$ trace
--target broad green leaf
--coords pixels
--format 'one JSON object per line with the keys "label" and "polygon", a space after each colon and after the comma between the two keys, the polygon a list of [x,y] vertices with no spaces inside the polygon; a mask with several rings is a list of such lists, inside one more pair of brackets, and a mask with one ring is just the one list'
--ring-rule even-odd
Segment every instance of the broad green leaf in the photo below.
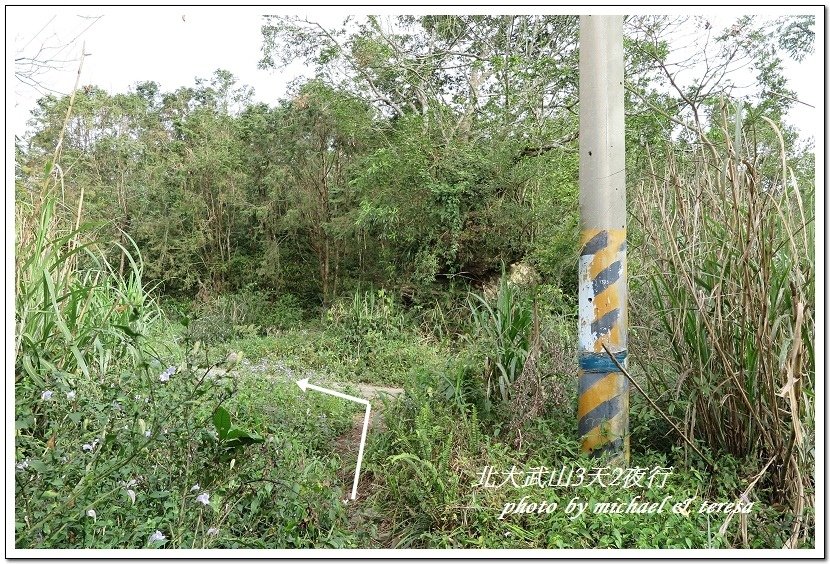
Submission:
{"label": "broad green leaf", "polygon": [[220,406],[215,410],[213,418],[214,424],[221,440],[226,439],[230,428],[230,416],[226,409]]}

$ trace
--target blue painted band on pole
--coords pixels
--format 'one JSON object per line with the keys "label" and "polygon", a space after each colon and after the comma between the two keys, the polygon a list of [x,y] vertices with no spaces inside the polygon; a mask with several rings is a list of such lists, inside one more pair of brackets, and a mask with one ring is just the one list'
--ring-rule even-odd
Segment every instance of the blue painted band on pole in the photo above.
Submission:
{"label": "blue painted band on pole", "polygon": [[[609,356],[605,353],[593,353],[584,351],[580,351],[579,358],[579,368],[585,372],[606,373],[614,372],[619,370]],[[624,350],[614,354],[614,357],[621,366],[625,366],[625,361],[628,355],[628,351]]]}

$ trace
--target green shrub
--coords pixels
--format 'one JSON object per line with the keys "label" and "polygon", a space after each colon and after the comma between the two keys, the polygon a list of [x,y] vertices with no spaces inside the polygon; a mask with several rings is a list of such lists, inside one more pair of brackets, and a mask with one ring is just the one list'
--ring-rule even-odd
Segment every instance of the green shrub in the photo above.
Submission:
{"label": "green shrub", "polygon": [[[196,366],[201,356],[199,343],[179,349],[151,339],[170,337],[158,308],[142,286],[140,258],[127,257],[130,267],[123,278],[73,230],[61,235],[61,223],[54,213],[55,201],[47,197],[41,209],[36,230],[18,232],[16,281],[15,444],[15,545],[19,548],[65,548],[346,547],[355,544],[346,524],[342,488],[335,477],[339,461],[326,453],[329,441],[349,426],[351,415],[344,406],[302,396],[294,382],[266,383],[271,399],[283,410],[273,418],[253,398],[270,398],[261,388],[251,391],[250,381]],[[30,224],[20,208],[19,230]],[[318,417],[308,418],[313,408]]]}
{"label": "green shrub", "polygon": [[[370,501],[382,520],[379,530],[388,532],[383,545],[410,548],[583,548],[721,548],[735,546],[759,548],[782,545],[788,535],[782,528],[788,517],[750,493],[748,497],[756,501],[753,511],[743,520],[737,517],[726,524],[726,515],[697,512],[702,500],[729,503],[739,498],[759,468],[737,459],[723,456],[714,472],[685,464],[682,447],[659,452],[646,449],[634,455],[629,468],[647,473],[664,468],[669,476],[663,487],[648,487],[647,483],[615,486],[598,484],[545,488],[524,484],[526,472],[535,469],[584,468],[586,472],[607,466],[605,461],[583,455],[570,417],[551,416],[530,421],[524,431],[526,439],[519,449],[487,434],[474,409],[460,410],[440,394],[440,375],[423,371],[389,412],[395,415],[384,420],[385,431],[371,438],[366,467],[375,485]],[[693,510],[687,515],[672,512],[670,504],[661,514],[587,513],[576,519],[564,513],[564,508],[573,497],[593,508],[599,501],[628,503],[636,498],[639,503],[659,503],[669,496],[672,504],[694,497]],[[502,515],[506,503],[517,503],[525,495],[529,502],[557,502],[560,508],[551,513]],[[486,465],[498,472],[495,481],[501,482],[513,466],[520,471],[517,483],[489,489],[481,487],[480,480]],[[746,546],[741,531],[745,525],[747,533]]]}
{"label": "green shrub", "polygon": [[459,489],[468,478],[470,469],[466,463],[459,464],[458,452],[476,452],[484,443],[484,438],[479,429],[475,410],[458,412],[442,397],[440,376],[431,370],[421,370],[406,386],[406,393],[385,411],[394,415],[384,418],[385,433],[372,437],[367,452],[367,472],[371,473],[378,494],[373,501],[380,505],[383,518],[392,526],[389,542],[396,547],[412,547],[435,546],[428,541],[452,525],[451,515],[457,513],[460,496]]}
{"label": "green shrub", "polygon": [[304,317],[304,310],[300,301],[297,297],[289,293],[283,293],[271,304],[269,309],[270,313],[261,325],[278,329],[286,329],[298,326],[302,321]]}
{"label": "green shrub", "polygon": [[[267,548],[326,546],[331,542],[348,545],[342,504],[343,490],[333,479],[336,468],[331,460],[315,455],[313,438],[321,437],[319,416],[298,435],[285,421],[306,421],[307,411],[300,412],[306,398],[287,401],[294,406],[277,421],[253,415],[249,405],[234,398],[236,374],[211,378],[204,369],[194,373],[185,362],[165,371],[154,361],[144,371],[124,372],[106,387],[82,382],[71,391],[56,385],[48,399],[33,396],[40,390],[18,390],[16,417],[16,546],[30,548],[256,547]],[[157,529],[166,537],[161,543],[149,540]],[[282,398],[296,397],[294,390],[282,393]],[[296,386],[293,382],[283,384],[284,391]],[[216,423],[221,412],[228,423]]]}

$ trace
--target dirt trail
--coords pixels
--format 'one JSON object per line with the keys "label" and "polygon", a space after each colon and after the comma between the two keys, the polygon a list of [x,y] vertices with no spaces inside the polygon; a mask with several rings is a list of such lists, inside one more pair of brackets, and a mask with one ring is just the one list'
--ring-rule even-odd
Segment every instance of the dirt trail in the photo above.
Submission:
{"label": "dirt trail", "polygon": [[[259,375],[265,378],[286,383],[298,381],[308,377],[312,383],[369,400],[372,408],[370,414],[367,437],[382,430],[385,403],[404,394],[404,388],[366,383],[340,383],[332,381],[329,375],[310,370],[297,371],[287,366],[281,361],[265,357],[255,362],[243,358],[237,369],[253,375]],[[370,506],[360,503],[368,497],[375,485],[371,475],[365,472],[365,463],[361,471],[356,500],[347,499],[349,507],[348,516],[349,529],[360,535],[369,548],[387,548],[383,538],[377,538],[378,532],[371,536],[367,536],[367,532],[383,519]],[[345,492],[350,496],[362,432],[365,411],[362,409],[354,414],[351,427],[334,441],[333,450],[341,459],[341,468],[336,472]],[[227,373],[226,369],[215,367],[209,369],[208,375],[217,376]]]}
{"label": "dirt trail", "polygon": [[[365,471],[365,459],[361,471],[356,500],[348,499],[347,519],[349,529],[360,538],[364,548],[389,548],[386,535],[379,530],[378,524],[384,519],[371,504],[362,504],[377,487],[373,475]],[[336,474],[339,481],[343,484],[344,490],[350,496],[363,427],[365,412],[355,413],[350,429],[335,439],[334,452],[340,457],[341,465]],[[380,386],[368,384],[358,384],[359,396],[370,400],[371,406],[367,437],[382,431],[384,424],[384,400],[400,396],[404,391],[400,388]]]}
{"label": "dirt trail", "polygon": [[[285,365],[282,361],[264,357],[255,363],[243,358],[239,368],[249,373],[284,382],[294,382],[308,377],[312,383],[335,390],[356,395],[370,401],[372,407],[368,430],[369,434],[376,432],[382,428],[383,418],[384,400],[391,400],[404,394],[404,388],[366,383],[334,383],[329,376],[312,370],[296,371]],[[334,449],[343,462],[340,474],[344,484],[349,485],[354,478],[354,472],[365,413],[361,410],[354,415],[352,427],[335,440]],[[358,500],[364,497],[372,486],[367,480],[360,483],[358,491]],[[210,370],[214,374],[224,374],[224,370],[217,368]]]}
{"label": "dirt trail", "polygon": [[[368,383],[338,383],[330,381],[329,377],[319,374],[313,370],[309,370],[298,373],[281,362],[265,357],[254,363],[244,359],[240,364],[240,369],[253,374],[261,374],[268,378],[287,382],[300,380],[304,377],[308,378],[315,384],[325,386],[335,390],[342,391],[349,387],[356,387],[360,397],[370,400],[383,397],[394,398],[399,396],[404,392],[403,388],[398,387],[377,385]],[[220,376],[226,374],[228,370],[218,367],[207,369],[208,376]],[[205,370],[205,368],[198,368],[197,371]]]}
{"label": "dirt trail", "polygon": [[[397,387],[380,386],[366,383],[358,383],[357,386],[360,392],[360,396],[370,400],[377,398],[384,397],[395,398],[401,395],[405,391],[401,388]],[[373,407],[376,405],[372,403]]]}
{"label": "dirt trail", "polygon": [[[382,424],[384,400],[391,400],[404,394],[404,389],[399,387],[379,385],[368,383],[340,383],[332,381],[329,375],[310,370],[299,371],[286,366],[282,361],[265,357],[255,362],[243,359],[239,366],[242,371],[274,380],[285,382],[295,382],[308,377],[312,383],[335,390],[356,395],[370,401],[372,408],[370,413],[369,432],[378,430]],[[354,476],[354,467],[360,442],[364,417],[362,410],[355,414],[351,428],[336,439],[334,449],[343,461],[343,470],[344,478],[348,475],[346,482],[350,483]],[[208,374],[219,375],[226,373],[223,368],[211,368]],[[358,500],[363,496],[361,492],[369,489],[360,483]]]}
{"label": "dirt trail", "polygon": [[[354,466],[359,448],[365,413],[361,411],[354,414],[351,428],[336,439],[334,451],[342,458],[344,464],[341,470],[345,475],[349,475],[349,480],[353,479]],[[372,407],[370,413],[367,436],[382,429],[384,404],[383,399],[392,399],[398,397],[405,391],[401,388],[380,386],[362,383],[357,385],[361,397],[369,399]],[[362,498],[361,490],[366,490],[361,482],[358,493],[358,499]]]}

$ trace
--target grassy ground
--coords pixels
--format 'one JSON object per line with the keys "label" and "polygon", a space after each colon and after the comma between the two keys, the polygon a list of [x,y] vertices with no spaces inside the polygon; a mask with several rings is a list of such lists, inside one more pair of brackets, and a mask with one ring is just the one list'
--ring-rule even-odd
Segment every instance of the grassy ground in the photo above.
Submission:
{"label": "grassy ground", "polygon": [[[581,455],[572,424],[576,407],[573,386],[567,386],[565,404],[551,405],[543,415],[523,430],[521,445],[508,435],[500,413],[485,413],[480,400],[480,377],[471,371],[469,351],[429,341],[412,332],[385,343],[371,335],[358,345],[333,329],[311,324],[263,337],[246,337],[225,343],[215,351],[216,359],[232,350],[242,351],[244,360],[237,368],[236,415],[249,426],[288,445],[305,458],[293,461],[297,481],[330,489],[330,499],[344,500],[351,486],[362,420],[359,405],[309,392],[302,396],[294,381],[309,376],[313,383],[359,393],[355,383],[365,382],[406,388],[399,398],[373,399],[377,417],[370,428],[358,501],[337,507],[329,541],[344,547],[476,548],[660,548],[775,547],[786,541],[787,518],[755,497],[749,513],[731,515],[710,502],[735,503],[758,468],[721,456],[715,469],[709,469],[673,437],[666,437],[666,426],[635,396],[632,407],[632,469],[610,485],[611,473],[596,470],[605,464]],[[547,477],[563,470],[576,472],[570,486],[524,485],[533,470]],[[486,488],[479,482],[489,466],[496,484],[508,479],[505,486]],[[668,476],[664,484],[646,486],[656,468]],[[537,504],[537,512],[518,513],[521,500]],[[459,398],[450,384],[460,379],[468,393]],[[577,502],[587,504],[583,514],[566,511]],[[538,513],[541,501],[557,509]],[[617,514],[613,506],[596,506],[605,502],[622,504]],[[305,509],[313,514],[321,510],[308,505]],[[583,471],[585,482],[574,485]],[[373,348],[374,355],[356,354]],[[691,498],[686,506],[673,507]]]}
{"label": "grassy ground", "polygon": [[[169,322],[163,317],[113,330],[112,336],[133,345],[119,360],[90,340],[88,379],[60,371],[32,368],[34,376],[16,381],[15,543],[21,548],[641,548],[780,547],[786,542],[793,522],[784,509],[766,502],[771,496],[763,483],[753,486],[759,463],[706,453],[719,464],[707,469],[636,395],[631,398],[632,461],[625,477],[604,469],[605,462],[581,455],[575,431],[575,378],[561,346],[567,322],[554,316],[542,325],[544,388],[556,391],[518,435],[511,431],[512,414],[483,376],[500,359],[474,329],[466,328],[467,337],[444,340],[422,333],[400,313],[363,304],[357,309],[280,328],[234,327],[220,339],[199,321]],[[363,416],[361,405],[313,391],[302,392],[295,382],[302,378],[355,395],[368,395],[366,384],[403,388],[401,394],[371,398],[375,414],[369,431],[357,500],[349,501]],[[736,503],[742,496],[754,505],[749,513],[732,515],[702,502]],[[66,351],[60,343],[23,350],[40,353]],[[647,483],[655,469],[668,477],[659,486]]]}

